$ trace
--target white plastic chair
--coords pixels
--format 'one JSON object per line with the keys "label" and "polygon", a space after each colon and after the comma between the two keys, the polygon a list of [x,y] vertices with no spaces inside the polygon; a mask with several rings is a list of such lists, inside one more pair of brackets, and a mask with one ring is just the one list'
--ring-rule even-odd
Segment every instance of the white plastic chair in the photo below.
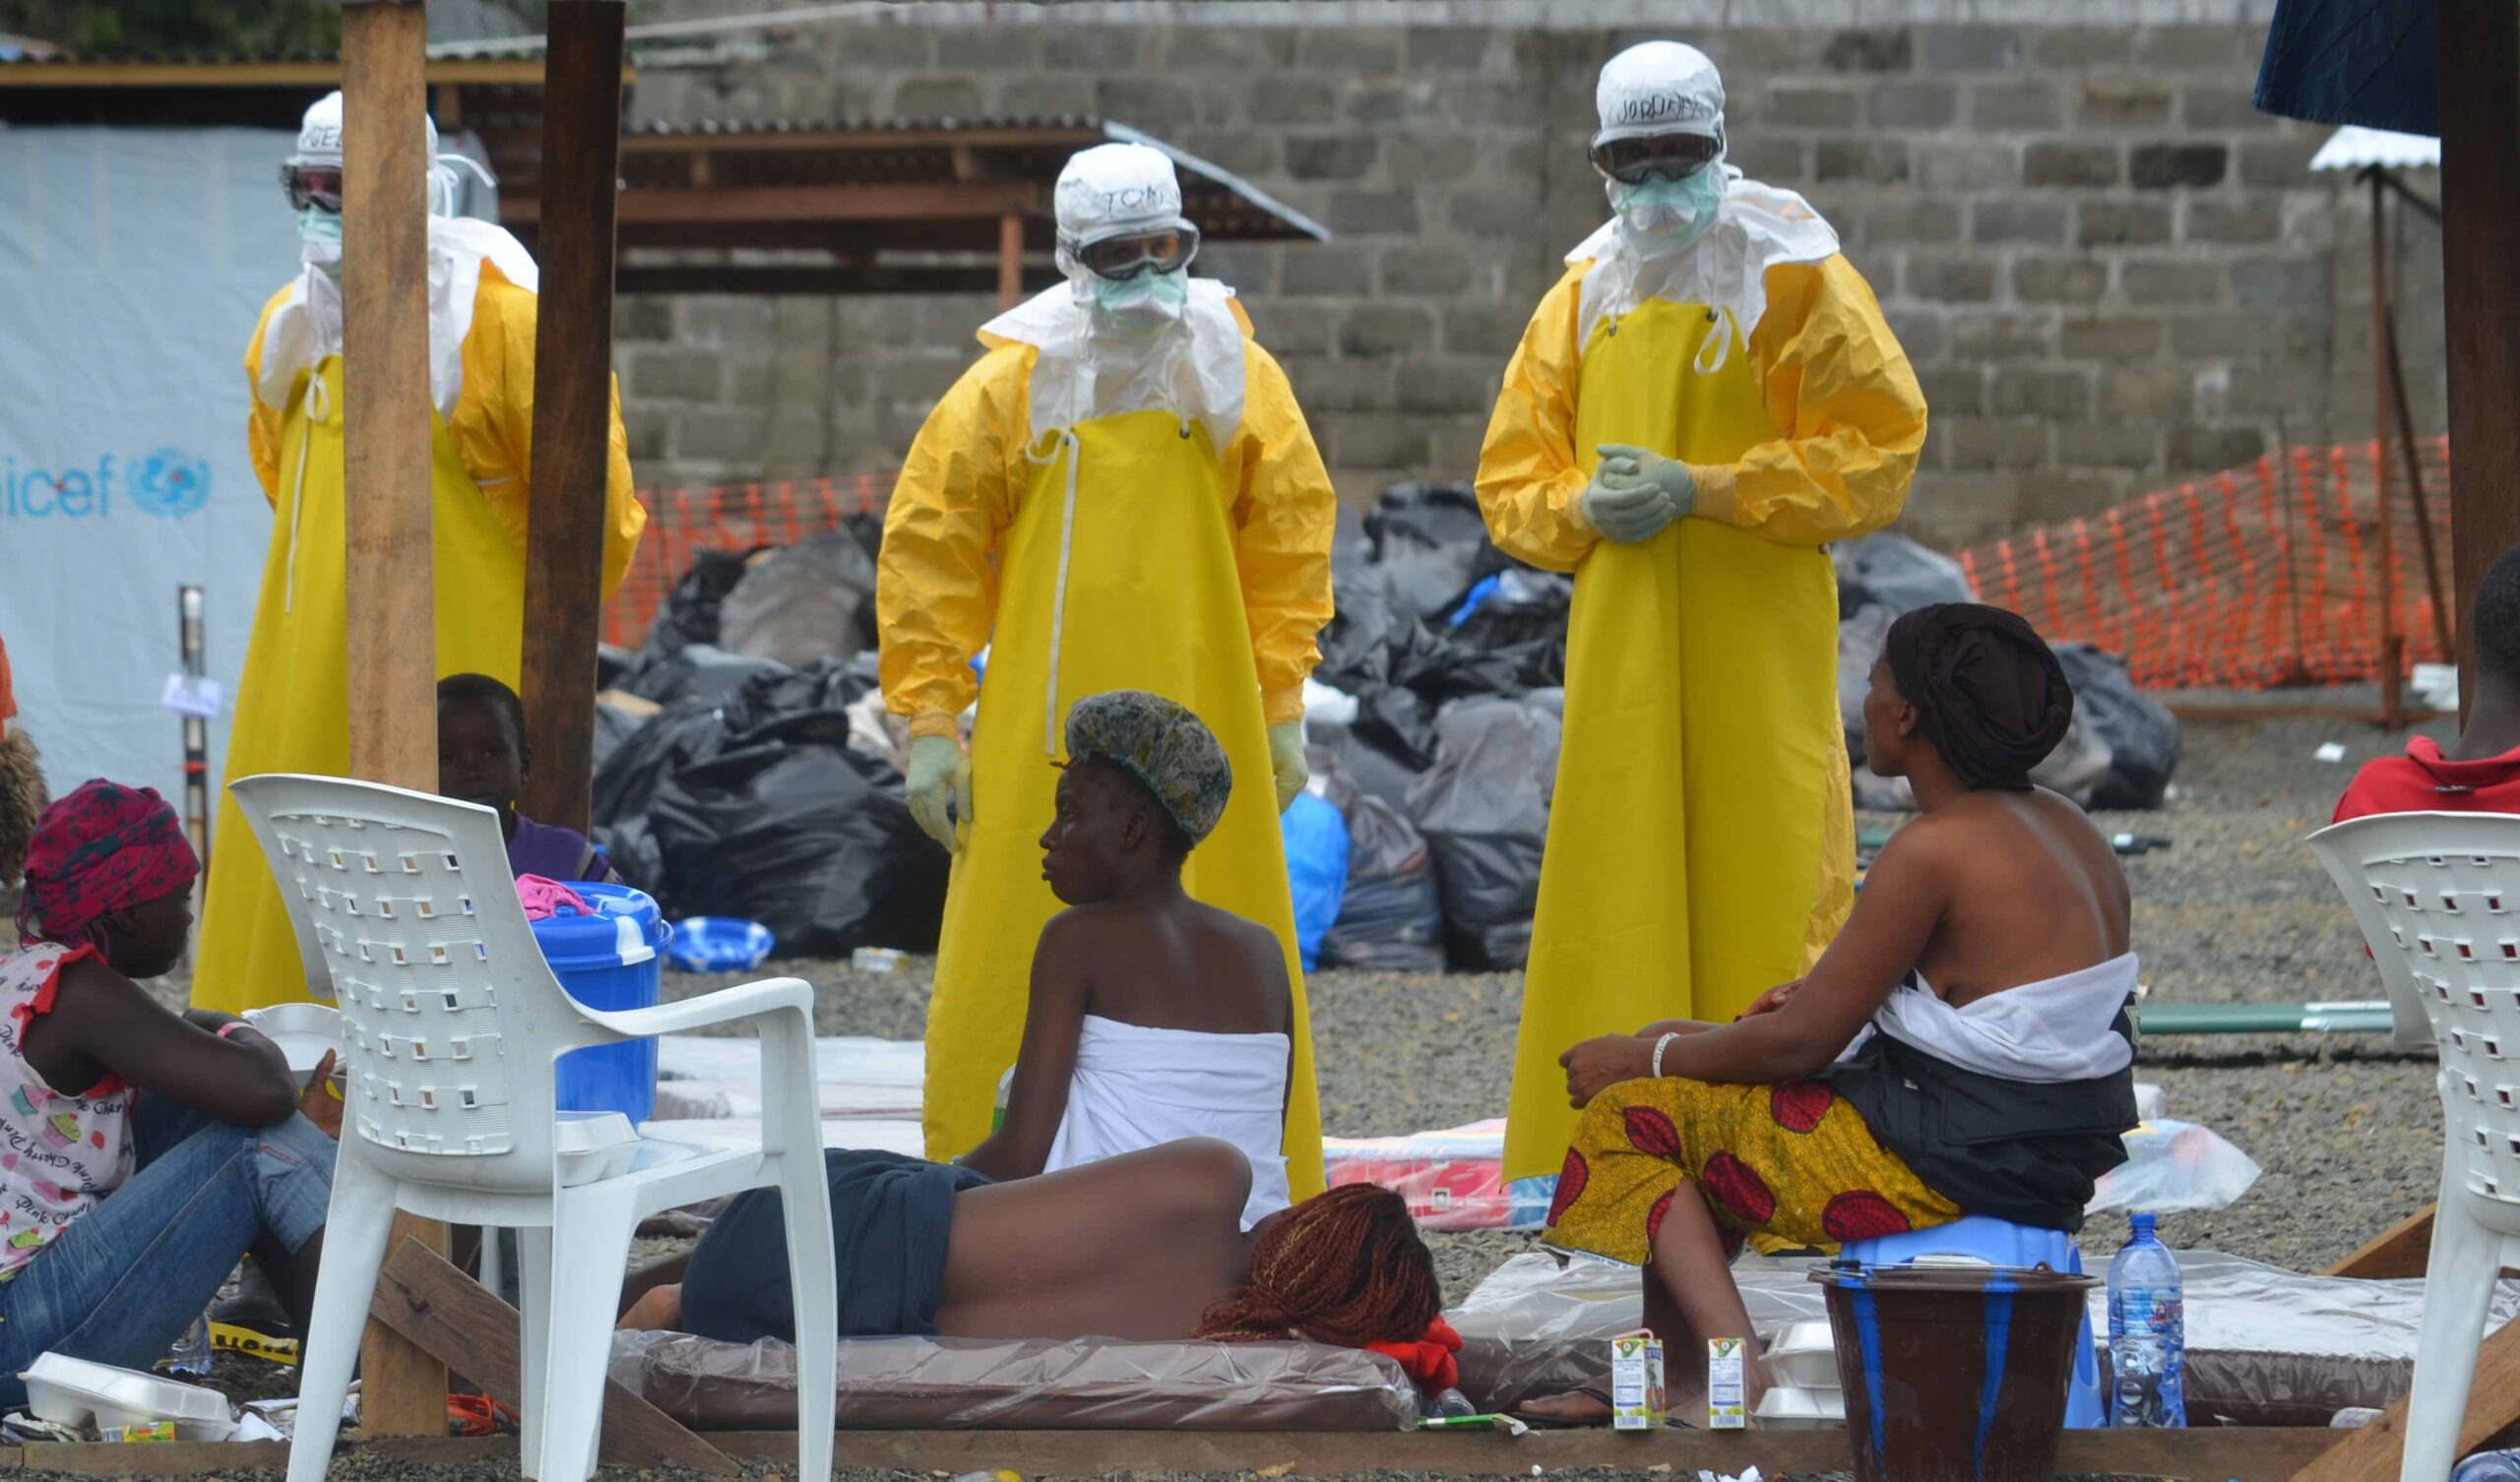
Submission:
{"label": "white plastic chair", "polygon": [[2419,813],[2373,816],[2337,825],[2312,834],[2309,842],[2346,896],[2372,952],[2402,1030],[2419,1005],[2441,1058],[2436,1080],[2445,1114],[2444,1154],[2400,1482],[2443,1482],[2454,1462],[2495,1281],[2504,1268],[2520,1265],[2520,815]]}
{"label": "white plastic chair", "polygon": [[[782,1191],[800,1369],[799,1476],[828,1477],[834,1437],[836,1276],[812,1057],[812,989],[799,979],[770,979],[653,1009],[600,1013],[569,999],[544,962],[515,891],[494,810],[362,781],[275,773],[231,785],[270,861],[298,935],[309,983],[331,982],[343,1015],[346,1108],[300,1391],[302,1415],[337,1415],[346,1391],[395,1212],[522,1232],[522,1469],[542,1482],[580,1482],[594,1473],[612,1328],[635,1225],[650,1213],[762,1186]],[[564,1148],[554,1099],[554,1060],[571,1050],[737,1021],[756,1025],[764,1080],[761,1146],[702,1152],[641,1142],[616,1113],[606,1119],[614,1137],[587,1152]],[[289,1482],[320,1482],[335,1445],[334,1427],[308,1424],[292,1443]]]}

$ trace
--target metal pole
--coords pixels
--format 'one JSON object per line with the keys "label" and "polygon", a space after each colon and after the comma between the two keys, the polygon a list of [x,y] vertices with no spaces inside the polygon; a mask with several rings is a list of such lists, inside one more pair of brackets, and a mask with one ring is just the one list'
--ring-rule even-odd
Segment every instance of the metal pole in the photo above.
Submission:
{"label": "metal pole", "polygon": [[2387,195],[2377,167],[2366,172],[2370,188],[2370,240],[2374,388],[2374,437],[2372,445],[2380,600],[2380,618],[2377,678],[2384,724],[2394,730],[2404,723],[2403,687],[2403,647],[2397,626],[2394,557],[2394,517],[2388,477],[2391,405],[2387,338],[2385,222]]}
{"label": "metal pole", "polygon": [[[186,828],[206,880],[210,855],[210,797],[208,777],[208,720],[188,711],[182,718],[183,767]],[[203,621],[203,588],[197,586],[179,587],[179,645],[183,674],[196,683],[205,678]]]}

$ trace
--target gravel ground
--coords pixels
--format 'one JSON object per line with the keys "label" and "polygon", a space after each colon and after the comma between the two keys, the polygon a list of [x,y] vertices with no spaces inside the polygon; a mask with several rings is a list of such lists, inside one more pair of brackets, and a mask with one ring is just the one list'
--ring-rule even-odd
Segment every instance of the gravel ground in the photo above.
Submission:
{"label": "gravel ground", "polygon": [[[2167,835],[2173,846],[2126,862],[2136,900],[2135,935],[2150,995],[2168,1002],[2300,1002],[2378,996],[2350,919],[2301,839],[2327,820],[2334,799],[2361,761],[2401,749],[2406,735],[2341,719],[2220,719],[2190,725],[2174,795],[2163,811],[2101,817],[2104,829]],[[2148,1040],[2137,1073],[2164,1085],[2170,1116],[2214,1128],[2257,1159],[2265,1175],[2231,1210],[2165,1217],[2162,1234],[2174,1245],[2222,1250],[2300,1269],[2318,1269],[2431,1200],[2441,1132],[2428,1060],[2389,1054],[2376,1036],[2213,1036]],[[1508,1081],[1521,974],[1422,976],[1329,970],[1309,980],[1325,1128],[1336,1136],[1373,1136],[1451,1126],[1502,1113]],[[914,958],[893,974],[867,974],[829,960],[779,962],[764,970],[807,977],[820,991],[820,1031],[913,1039],[920,1034],[933,964]],[[1447,1291],[1456,1299],[1531,1237],[1498,1232],[1431,1236]],[[431,1482],[449,1469],[347,1460],[335,1475]],[[2123,1218],[2102,1217],[2083,1237],[2088,1252],[2108,1252],[2125,1237]],[[685,997],[738,980],[669,975],[668,996]],[[2314,761],[2314,749],[2332,739],[2349,750],[2341,765]],[[180,977],[162,987],[170,999],[185,991]],[[642,1241],[642,1258],[670,1245]]]}

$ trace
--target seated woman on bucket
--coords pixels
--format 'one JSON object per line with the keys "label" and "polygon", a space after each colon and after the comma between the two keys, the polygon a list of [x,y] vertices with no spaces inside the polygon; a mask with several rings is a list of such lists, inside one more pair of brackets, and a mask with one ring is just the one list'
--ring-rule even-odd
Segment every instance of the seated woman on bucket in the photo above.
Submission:
{"label": "seated woman on bucket", "polygon": [[1044,877],[1067,909],[1046,924],[1034,959],[1028,1015],[1002,1127],[959,1161],[996,1180],[1019,1179],[1193,1137],[1216,1137],[1240,1148],[1252,1167],[1244,1228],[1291,1204],[1283,1141],[1292,1047],[1292,998],[1282,946],[1268,929],[1191,898],[1181,884],[1184,860],[1221,819],[1234,781],[1226,751],[1198,716],[1169,699],[1125,690],[1083,699],[1069,713],[1055,815],[1041,839]]}
{"label": "seated woman on bucket", "polygon": [[[1069,1339],[1091,1335],[1138,1340],[1306,1341],[1375,1350],[1396,1357],[1428,1393],[1452,1386],[1459,1339],[1441,1320],[1442,1297],[1429,1254],[1401,1196],[1369,1184],[1343,1186],[1241,1228],[1252,1173],[1240,1149],[1218,1140],[1186,1140],[1027,1179],[996,1183],[969,1168],[876,1151],[827,1150],[841,1337],[905,1335]],[[632,1276],[624,1328],[675,1328],[731,1343],[792,1337],[792,1312],[779,1194],[761,1189],[733,1198],[689,1254]]]}
{"label": "seated woman on bucket", "polygon": [[[1704,1339],[1752,1336],[1728,1257],[1752,1232],[1823,1249],[1983,1214],[2043,1228],[2078,1230],[2097,1176],[2123,1160],[2121,1133],[2135,1124],[2127,1007],[2136,985],[2127,886],[2110,842],[2065,799],[2031,785],[2029,772],[2066,733],[2073,695],[2053,652],[2018,615],[1978,604],[1939,604],[1907,613],[1890,628],[1862,709],[1867,759],[1878,775],[1909,777],[1921,811],[1881,851],[1849,921],[1805,978],[1771,989],[1731,1025],[1674,1021],[1576,1045],[1562,1057],[1572,1103],[1585,1110],[1558,1180],[1547,1242],[1644,1268],[1645,1318],[1673,1354],[1672,1392],[1703,1385]],[[1598,1397],[1575,1393],[1530,1407],[1546,1417],[1582,1421],[1607,1415]],[[1744,1398],[1754,1408],[1766,1382],[1753,1360]]]}
{"label": "seated woman on bucket", "polygon": [[175,1014],[139,985],[182,960],[192,920],[190,894],[201,867],[174,812],[155,791],[94,779],[45,809],[32,836],[18,918],[21,945],[0,958],[0,1407],[26,1402],[18,1375],[45,1350],[120,1366],[148,1368],[215,1300],[240,1255],[250,1251],[302,1329],[313,1298],[342,1103],[318,1087],[331,1072],[330,1055],[302,1088],[279,1048],[239,1019],[206,1011]]}

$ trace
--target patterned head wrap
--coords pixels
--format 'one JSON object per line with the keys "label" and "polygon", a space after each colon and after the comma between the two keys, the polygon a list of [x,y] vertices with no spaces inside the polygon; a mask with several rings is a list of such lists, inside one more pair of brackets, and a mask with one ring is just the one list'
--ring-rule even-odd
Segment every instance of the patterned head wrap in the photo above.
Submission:
{"label": "patterned head wrap", "polygon": [[1097,758],[1119,767],[1143,783],[1195,846],[1215,829],[1233,787],[1230,765],[1219,741],[1197,715],[1175,702],[1141,691],[1116,691],[1082,699],[1069,711],[1065,740],[1071,764]]}
{"label": "patterned head wrap", "polygon": [[88,944],[96,917],[185,889],[200,873],[199,861],[174,810],[152,787],[133,788],[94,778],[52,804],[42,814],[30,849],[17,922],[22,936],[72,946]]}
{"label": "patterned head wrap", "polygon": [[2027,790],[2030,771],[2049,754],[2068,731],[2074,696],[2058,659],[2028,622],[2010,611],[1975,603],[1942,603],[1911,610],[1892,623],[1882,649],[1901,696],[1917,710],[1924,733],[1961,781],[1970,786]]}

